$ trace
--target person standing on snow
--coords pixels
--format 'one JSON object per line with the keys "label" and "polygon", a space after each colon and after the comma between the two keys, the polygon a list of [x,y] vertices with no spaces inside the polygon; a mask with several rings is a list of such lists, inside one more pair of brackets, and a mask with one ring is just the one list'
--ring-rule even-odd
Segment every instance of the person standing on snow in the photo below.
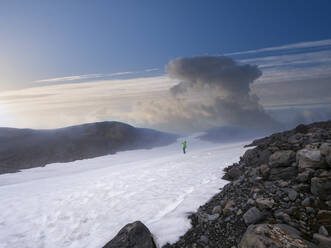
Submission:
{"label": "person standing on snow", "polygon": [[186,151],[187,143],[186,140],[182,142],[183,148],[183,152],[185,155]]}

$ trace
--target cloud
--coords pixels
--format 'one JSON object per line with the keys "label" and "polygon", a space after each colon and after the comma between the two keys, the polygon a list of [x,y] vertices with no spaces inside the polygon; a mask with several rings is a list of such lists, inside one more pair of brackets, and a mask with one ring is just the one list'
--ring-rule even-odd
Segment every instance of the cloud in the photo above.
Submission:
{"label": "cloud", "polygon": [[36,83],[65,83],[74,81],[78,81],[79,82],[85,80],[102,79],[120,76],[136,74],[145,73],[149,73],[154,72],[160,70],[157,68],[150,68],[140,71],[132,71],[118,72],[106,74],[92,74],[78,75],[62,77],[49,78],[33,81]]}
{"label": "cloud", "polygon": [[185,132],[198,131],[217,126],[226,125],[248,126],[256,128],[276,128],[278,124],[269,116],[265,113],[263,108],[259,103],[257,95],[251,95],[250,85],[263,74],[257,66],[245,64],[239,64],[231,58],[223,56],[199,56],[201,57],[180,58],[170,61],[166,68],[170,78],[174,79],[178,81],[176,85],[170,88],[167,98],[164,98],[161,102],[143,103],[141,107],[146,116],[146,121],[156,123],[161,127],[171,125],[179,131]]}
{"label": "cloud", "polygon": [[225,54],[227,56],[239,55],[248,54],[252,54],[264,52],[270,52],[288,50],[294,50],[312,48],[320,48],[327,47],[331,46],[331,39],[325,39],[327,40],[312,41],[306,42],[302,42],[291,44],[280,46],[271,47],[258,49],[245,51],[229,53]]}

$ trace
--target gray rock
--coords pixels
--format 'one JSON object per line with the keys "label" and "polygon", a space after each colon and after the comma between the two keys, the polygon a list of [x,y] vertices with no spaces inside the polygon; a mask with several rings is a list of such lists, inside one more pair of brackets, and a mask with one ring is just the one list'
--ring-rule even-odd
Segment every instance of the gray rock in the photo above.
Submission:
{"label": "gray rock", "polygon": [[222,212],[222,208],[219,204],[218,206],[215,206],[212,211],[212,214],[221,213]]}
{"label": "gray rock", "polygon": [[294,190],[290,189],[288,192],[288,196],[291,201],[295,201],[297,197],[298,193]]}
{"label": "gray rock", "polygon": [[281,248],[289,247],[302,248],[316,248],[315,245],[305,240],[300,237],[300,232],[294,228],[290,226],[283,224],[277,224],[273,225],[269,224],[261,224],[257,225],[250,225],[247,229],[240,242],[239,248]]}
{"label": "gray rock", "polygon": [[200,236],[200,241],[206,244],[210,241],[208,239],[205,235],[201,235],[203,236]]}
{"label": "gray rock", "polygon": [[315,233],[313,236],[314,241],[317,243],[319,248],[330,248],[331,246],[331,239],[330,237],[326,237],[323,235],[322,235]]}
{"label": "gray rock", "polygon": [[223,178],[223,179],[228,180],[235,180],[239,178],[242,174],[243,173],[238,167],[234,167],[228,170]]}
{"label": "gray rock", "polygon": [[207,219],[208,217],[208,221],[214,221],[219,218],[220,215],[217,213],[216,214],[210,215],[208,215]]}
{"label": "gray rock", "polygon": [[326,168],[326,164],[324,159],[321,155],[320,150],[316,149],[306,148],[299,150],[296,155],[296,160],[300,169],[311,168],[317,169],[320,168]]}
{"label": "gray rock", "polygon": [[320,147],[320,151],[321,155],[326,156],[330,154],[331,154],[331,143],[323,143]]}
{"label": "gray rock", "polygon": [[251,207],[243,216],[244,220],[246,224],[247,225],[251,224],[255,224],[256,223],[264,218],[264,215],[255,207]]}
{"label": "gray rock", "polygon": [[284,151],[277,151],[270,156],[269,161],[269,167],[272,168],[279,167],[283,167],[291,165],[291,163],[295,161],[296,157],[296,155],[294,151],[290,150],[286,150]]}
{"label": "gray rock", "polygon": [[320,226],[319,230],[319,234],[326,236],[328,236],[328,232],[326,228],[322,225],[323,226]]}
{"label": "gray rock", "polygon": [[106,244],[103,248],[156,248],[156,246],[153,239],[151,234],[147,227],[141,222],[137,221],[132,223],[125,225],[114,238]]}
{"label": "gray rock", "polygon": [[235,202],[233,200],[229,200],[226,204],[223,210],[223,214],[226,215],[230,215],[232,211],[234,206],[235,206]]}
{"label": "gray rock", "polygon": [[305,182],[310,181],[310,180],[312,177],[314,173],[314,170],[309,168],[306,169],[302,172],[298,174],[297,179],[300,182]]}
{"label": "gray rock", "polygon": [[267,150],[261,150],[254,148],[255,149],[250,149],[245,152],[243,156],[243,159],[246,165],[251,166],[261,166],[259,165],[264,164],[268,163],[269,157],[271,153]]}
{"label": "gray rock", "polygon": [[261,198],[257,198],[256,200],[256,204],[259,208],[263,210],[264,209],[270,209],[272,208],[274,204],[274,200],[272,199]]}
{"label": "gray rock", "polygon": [[269,180],[278,180],[282,179],[287,180],[293,178],[297,175],[297,168],[295,167],[279,167],[277,168],[272,168],[270,171]]}
{"label": "gray rock", "polygon": [[291,222],[291,219],[289,215],[285,213],[282,215],[282,217],[283,221],[287,223]]}
{"label": "gray rock", "polygon": [[306,207],[310,205],[310,199],[311,198],[307,197],[301,202],[301,205]]}
{"label": "gray rock", "polygon": [[323,200],[330,200],[331,198],[331,178],[325,178],[313,177],[311,180],[311,192],[318,197]]}
{"label": "gray rock", "polygon": [[320,225],[322,225],[327,229],[328,233],[331,233],[331,211],[325,210],[319,210],[317,214],[317,223]]}

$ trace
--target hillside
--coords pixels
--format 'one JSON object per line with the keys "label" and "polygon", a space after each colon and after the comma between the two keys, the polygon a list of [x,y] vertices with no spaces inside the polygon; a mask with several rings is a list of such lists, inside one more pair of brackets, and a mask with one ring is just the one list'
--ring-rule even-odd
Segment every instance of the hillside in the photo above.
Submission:
{"label": "hillside", "polygon": [[126,124],[118,122],[99,122],[51,130],[16,129],[14,128],[0,128],[0,174],[14,172],[24,169],[43,166],[50,163],[65,162],[97,157],[122,151],[137,149],[149,149],[156,146],[166,145],[176,141],[177,136],[149,129],[136,128]]}

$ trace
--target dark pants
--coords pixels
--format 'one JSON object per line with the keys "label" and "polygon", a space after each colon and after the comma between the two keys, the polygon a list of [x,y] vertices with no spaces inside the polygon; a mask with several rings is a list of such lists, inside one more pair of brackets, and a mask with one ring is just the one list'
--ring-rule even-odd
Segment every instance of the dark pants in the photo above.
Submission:
{"label": "dark pants", "polygon": [[186,151],[186,147],[183,147],[183,152],[185,155]]}

